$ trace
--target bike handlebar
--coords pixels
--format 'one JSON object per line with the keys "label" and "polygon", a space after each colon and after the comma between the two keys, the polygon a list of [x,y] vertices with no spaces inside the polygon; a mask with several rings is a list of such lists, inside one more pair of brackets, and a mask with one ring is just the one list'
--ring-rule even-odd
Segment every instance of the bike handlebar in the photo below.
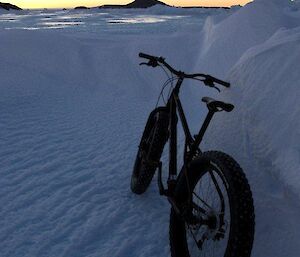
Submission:
{"label": "bike handlebar", "polygon": [[194,79],[197,77],[203,77],[204,79],[205,80],[201,80],[205,83],[205,85],[211,86],[215,83],[219,84],[225,87],[230,87],[230,83],[221,80],[209,75],[197,73],[198,74],[185,74],[184,72],[178,71],[176,70],[167,63],[163,57],[158,57],[150,55],[143,53],[139,53],[139,57],[150,60],[149,61],[149,62],[144,64],[146,64],[152,67],[156,67],[160,65],[161,64],[165,66],[169,71],[179,77],[183,78],[187,78]]}
{"label": "bike handlebar", "polygon": [[139,53],[139,57],[151,60],[152,59],[159,59],[159,57],[152,56],[144,53]]}

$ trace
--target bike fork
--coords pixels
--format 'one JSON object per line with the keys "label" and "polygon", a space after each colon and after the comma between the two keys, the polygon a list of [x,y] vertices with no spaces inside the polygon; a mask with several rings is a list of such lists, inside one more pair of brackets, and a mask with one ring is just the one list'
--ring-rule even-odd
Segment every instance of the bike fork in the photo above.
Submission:
{"label": "bike fork", "polygon": [[168,191],[168,190],[165,189],[162,181],[162,162],[159,162],[158,167],[158,183],[159,191],[160,195],[167,195]]}
{"label": "bike fork", "polygon": [[[163,195],[169,197],[167,198],[172,198],[173,193],[176,185],[176,180],[168,180],[168,189],[165,189],[165,188],[162,181],[162,162],[159,162],[158,167],[158,186],[160,195]],[[170,187],[171,185],[171,189]]]}

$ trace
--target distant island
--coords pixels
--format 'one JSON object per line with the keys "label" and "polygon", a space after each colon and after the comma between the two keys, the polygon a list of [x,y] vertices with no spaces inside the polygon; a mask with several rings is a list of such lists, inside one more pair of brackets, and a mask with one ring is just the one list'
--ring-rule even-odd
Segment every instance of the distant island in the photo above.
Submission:
{"label": "distant island", "polygon": [[124,8],[147,8],[151,7],[155,5],[157,5],[170,6],[160,1],[156,0],[136,0],[128,4],[124,5],[105,5],[99,6],[100,9],[105,8],[117,8],[119,9]]}
{"label": "distant island", "polygon": [[125,8],[147,8],[151,7],[155,5],[159,5],[171,7],[180,8],[186,8],[186,9],[190,8],[194,8],[213,9],[230,9],[230,7],[207,7],[197,6],[183,7],[171,6],[161,1],[155,0],[137,0],[125,5],[105,5],[99,6],[100,9],[111,8],[121,9]]}
{"label": "distant island", "polygon": [[84,9],[82,10],[91,9],[85,6],[79,6],[74,8],[75,10],[79,10]]}
{"label": "distant island", "polygon": [[[181,7],[179,8],[190,9],[224,9],[228,10],[226,9],[231,9],[231,7],[215,7],[199,6],[183,6],[185,7]],[[176,8],[178,8],[177,6]]]}
{"label": "distant island", "polygon": [[14,10],[21,10],[23,9],[15,5],[13,5],[9,3],[4,3],[0,2],[0,9],[11,10],[11,9]]}

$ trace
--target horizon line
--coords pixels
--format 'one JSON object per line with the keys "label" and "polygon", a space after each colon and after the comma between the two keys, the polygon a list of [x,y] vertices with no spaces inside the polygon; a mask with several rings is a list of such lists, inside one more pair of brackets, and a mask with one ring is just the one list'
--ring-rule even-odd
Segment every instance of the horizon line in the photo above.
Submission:
{"label": "horizon line", "polygon": [[[24,10],[35,10],[52,9],[73,9],[77,7],[81,7],[92,8],[98,8],[102,6],[111,5],[116,5],[114,4],[104,4],[106,5],[92,6],[80,5],[72,7],[35,7],[29,8],[31,7],[19,7],[22,8]],[[224,6],[200,6],[202,5],[196,6],[183,6],[167,5],[167,7],[180,8],[230,8],[234,6],[242,6],[244,5],[236,4],[238,5]],[[146,8],[130,8],[133,9],[148,9]],[[120,6],[124,6],[122,5],[120,4]],[[118,6],[117,4],[116,6]]]}

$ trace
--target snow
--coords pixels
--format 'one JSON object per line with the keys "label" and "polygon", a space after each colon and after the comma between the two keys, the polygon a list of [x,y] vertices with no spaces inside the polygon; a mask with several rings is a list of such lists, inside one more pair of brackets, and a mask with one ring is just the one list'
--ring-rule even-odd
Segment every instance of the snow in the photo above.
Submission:
{"label": "snow", "polygon": [[[269,38],[279,29],[283,27],[293,28],[299,25],[299,14],[295,18],[285,10],[288,1],[280,1],[280,4],[285,6],[279,9],[277,1],[254,1],[238,11],[222,22],[217,23],[213,21],[213,16],[207,19],[203,29],[203,44],[201,48],[201,53],[199,59],[199,63],[198,67],[201,68],[209,73],[213,73],[221,77],[225,75],[228,71],[238,60],[245,51],[251,47],[261,43]],[[215,66],[216,55],[219,63],[217,69]]]}
{"label": "snow", "polygon": [[[110,34],[114,33],[123,34],[134,33],[138,34],[147,32],[153,34],[165,33],[167,30],[172,32],[184,29],[190,31],[195,28],[195,25],[202,23],[205,18],[212,13],[217,14],[221,16],[225,16],[233,12],[229,10],[224,11],[218,10],[186,9],[181,8],[155,7],[140,10],[126,9],[122,10],[114,9],[101,9],[95,8],[87,10],[43,10],[27,11],[27,10],[15,12],[11,11],[5,11],[5,15],[1,15],[0,20],[0,28],[9,29],[39,30],[60,29],[67,31],[72,31],[77,33],[82,32],[88,32],[98,34],[100,30],[102,35],[105,33]],[[166,26],[158,26],[163,24]]]}
{"label": "snow", "polygon": [[[255,158],[264,161],[268,160],[272,162],[272,173],[281,178],[288,187],[300,196],[299,185],[299,177],[297,177],[297,167],[299,167],[299,149],[298,145],[299,135],[299,114],[300,110],[296,105],[300,93],[297,82],[299,78],[297,66],[299,65],[300,57],[299,45],[300,39],[300,27],[296,25],[296,20],[300,24],[299,17],[294,15],[292,20],[282,19],[286,23],[279,24],[276,29],[275,25],[269,30],[276,31],[268,39],[263,41],[263,43],[255,45],[242,54],[238,61],[230,71],[228,78],[234,86],[233,90],[228,91],[226,95],[230,100],[235,101],[238,106],[234,119],[236,123],[231,119],[229,128],[224,131],[240,129],[239,122],[243,120],[247,135],[236,131],[237,135],[242,137],[235,137],[235,141],[241,141],[248,136],[250,143],[253,143]],[[275,0],[272,4],[280,16],[290,14],[284,9],[280,9]],[[256,3],[265,5],[271,2],[259,1]],[[273,16],[273,22],[276,20],[277,16]],[[241,149],[236,151],[241,153]],[[246,7],[243,12],[247,11]],[[242,146],[238,144],[236,146]]]}
{"label": "snow", "polygon": [[[252,256],[297,257],[300,251],[299,241],[300,153],[299,144],[300,118],[299,98],[300,28],[300,2],[258,0],[240,9],[230,10],[185,10],[161,7],[154,7],[141,13],[133,10],[118,13],[114,10],[64,11],[38,11],[6,12],[0,16],[0,222],[0,257],[21,256],[120,256],[158,257],[170,256],[168,242],[168,219],[169,203],[158,195],[157,185],[153,182],[146,195],[136,196],[129,191],[129,182],[138,142],[148,114],[154,106],[165,75],[157,70],[139,67],[137,55],[140,51],[164,56],[172,64],[182,70],[207,72],[232,82],[232,89],[224,89],[220,95],[195,83],[188,83],[182,91],[183,103],[193,130],[197,129],[206,111],[199,98],[204,95],[213,96],[235,104],[236,108],[232,113],[217,114],[205,138],[204,149],[220,149],[232,155],[244,168],[253,190],[256,213],[256,235]],[[121,19],[124,23],[109,25],[109,21]],[[149,25],[149,18],[155,21]]]}
{"label": "snow", "polygon": [[[299,118],[300,110],[296,104],[300,96],[300,92],[298,88],[299,71],[295,68],[299,65],[300,57],[300,27],[293,29],[286,29],[279,31],[264,43],[253,48],[246,52],[230,73],[231,82],[240,90],[234,90],[229,93],[229,97],[237,101],[238,108],[236,118],[236,122],[243,118],[245,129],[250,141],[255,149],[255,159],[263,161],[270,160],[272,169],[271,172],[276,176],[282,179],[284,184],[300,196],[298,170],[300,165],[298,144],[300,127]],[[244,139],[247,135],[239,134]],[[237,127],[232,123],[231,128]],[[258,79],[260,83],[253,83]]]}
{"label": "snow", "polygon": [[[256,238],[253,256],[297,256],[299,251],[296,240],[299,229],[297,222],[299,209],[298,200],[300,195],[299,186],[299,168],[300,164],[299,153],[299,138],[300,125],[299,120],[300,110],[297,104],[300,94],[297,82],[299,81],[299,73],[297,69],[300,60],[299,51],[299,28],[295,29],[283,30],[278,32],[271,38],[264,43],[248,50],[230,72],[229,78],[234,87],[224,95],[224,99],[235,104],[236,108],[234,114],[220,117],[212,127],[210,137],[214,139],[214,143],[206,148],[223,149],[239,159],[246,171],[254,192],[257,220]],[[275,247],[274,242],[278,243],[280,247]]]}

